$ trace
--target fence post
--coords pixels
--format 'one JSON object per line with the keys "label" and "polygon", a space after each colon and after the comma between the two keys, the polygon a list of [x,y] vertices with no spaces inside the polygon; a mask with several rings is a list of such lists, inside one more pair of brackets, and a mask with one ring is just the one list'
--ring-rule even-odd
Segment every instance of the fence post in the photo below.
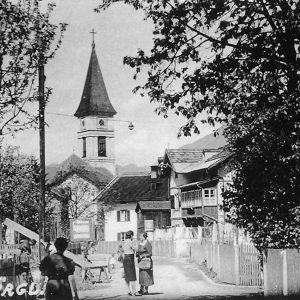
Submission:
{"label": "fence post", "polygon": [[281,253],[282,258],[283,262],[283,296],[287,296],[288,294],[288,280],[287,276],[288,272],[287,265],[287,250],[283,250]]}
{"label": "fence post", "polygon": [[238,285],[240,284],[239,279],[239,245],[234,245],[235,262],[235,284]]}
{"label": "fence post", "polygon": [[263,277],[264,283],[264,296],[268,296],[268,273],[267,256],[265,251],[263,254],[263,275],[264,279]]}

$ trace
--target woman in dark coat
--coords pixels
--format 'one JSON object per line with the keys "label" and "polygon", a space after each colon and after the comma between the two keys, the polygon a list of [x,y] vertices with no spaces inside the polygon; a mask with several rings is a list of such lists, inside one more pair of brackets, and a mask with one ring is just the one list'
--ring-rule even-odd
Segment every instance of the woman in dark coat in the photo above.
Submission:
{"label": "woman in dark coat", "polygon": [[124,251],[124,258],[123,263],[125,279],[126,284],[128,291],[128,295],[133,296],[139,296],[136,292],[136,273],[135,266],[134,255],[137,249],[137,247],[133,239],[134,234],[133,231],[129,230],[126,234],[125,239],[125,241],[123,245]]}
{"label": "woman in dark coat", "polygon": [[147,239],[148,236],[146,232],[142,232],[140,236],[140,242],[138,248],[137,254],[138,258],[138,262],[145,258],[150,258],[151,263],[150,264],[150,268],[145,269],[139,268],[139,280],[140,288],[139,293],[143,295],[149,294],[148,293],[148,287],[154,285],[153,272],[152,249],[152,245],[151,244]]}
{"label": "woman in dark coat", "polygon": [[62,254],[67,249],[68,243],[65,238],[57,238],[54,244],[57,250],[57,252],[46,257],[41,261],[40,270],[43,276],[48,276],[48,281],[46,286],[45,299],[48,300],[72,300],[72,290],[69,282],[69,278],[72,284],[73,290],[75,294],[75,299],[78,300],[78,296],[77,291],[75,280],[73,274],[75,270],[75,265],[73,261]]}

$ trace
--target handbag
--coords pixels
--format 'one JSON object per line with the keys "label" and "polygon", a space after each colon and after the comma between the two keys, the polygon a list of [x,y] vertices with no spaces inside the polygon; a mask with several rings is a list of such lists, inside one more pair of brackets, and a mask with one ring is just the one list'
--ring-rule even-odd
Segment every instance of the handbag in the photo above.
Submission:
{"label": "handbag", "polygon": [[151,258],[142,258],[138,263],[138,267],[141,269],[150,269],[151,267]]}

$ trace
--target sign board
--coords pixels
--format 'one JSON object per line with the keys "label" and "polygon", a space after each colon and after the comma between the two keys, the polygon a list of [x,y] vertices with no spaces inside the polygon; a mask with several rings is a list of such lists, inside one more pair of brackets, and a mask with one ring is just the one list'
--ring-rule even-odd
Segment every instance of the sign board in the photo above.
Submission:
{"label": "sign board", "polygon": [[144,225],[145,231],[154,231],[154,227],[153,220],[145,220],[145,227]]}
{"label": "sign board", "polygon": [[76,241],[91,241],[95,240],[95,236],[93,222],[92,220],[88,218],[83,218],[85,219],[72,219],[71,222],[71,241],[75,242]]}

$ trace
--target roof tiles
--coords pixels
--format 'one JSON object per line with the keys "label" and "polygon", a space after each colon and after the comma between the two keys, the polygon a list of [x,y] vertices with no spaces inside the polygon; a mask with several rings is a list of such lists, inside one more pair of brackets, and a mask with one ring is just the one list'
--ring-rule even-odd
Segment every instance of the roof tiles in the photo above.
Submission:
{"label": "roof tiles", "polygon": [[79,118],[87,116],[95,116],[95,115],[111,117],[115,115],[116,112],[109,99],[103,78],[94,47],[93,46],[85,83],[81,101],[77,110],[74,115]]}

